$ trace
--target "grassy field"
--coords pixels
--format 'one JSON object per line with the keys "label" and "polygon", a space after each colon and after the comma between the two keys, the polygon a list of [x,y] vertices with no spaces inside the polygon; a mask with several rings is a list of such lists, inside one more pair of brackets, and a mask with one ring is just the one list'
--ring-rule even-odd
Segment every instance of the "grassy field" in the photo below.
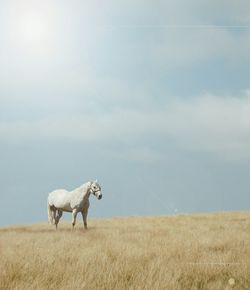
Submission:
{"label": "grassy field", "polygon": [[20,226],[0,228],[0,289],[20,289],[24,290],[37,289],[106,289],[110,290],[117,289],[221,289],[250,289],[250,212],[240,212],[238,213],[223,213],[188,215],[182,215],[159,217],[137,217],[89,220],[89,230],[84,230],[81,220],[77,221],[75,231],[71,231],[70,222],[62,222],[56,232],[51,225],[46,223],[36,224],[29,226]]}

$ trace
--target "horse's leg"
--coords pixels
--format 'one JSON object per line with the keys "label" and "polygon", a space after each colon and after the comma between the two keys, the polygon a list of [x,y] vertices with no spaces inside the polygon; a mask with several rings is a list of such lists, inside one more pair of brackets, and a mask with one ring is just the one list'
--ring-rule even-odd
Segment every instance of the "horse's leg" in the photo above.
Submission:
{"label": "horse's leg", "polygon": [[52,211],[52,220],[53,224],[56,224],[56,208],[53,208]]}
{"label": "horse's leg", "polygon": [[84,226],[85,229],[87,229],[87,218],[88,210],[80,212],[82,213],[82,214]]}
{"label": "horse's leg", "polygon": [[55,221],[56,227],[57,230],[57,226],[61,217],[63,213],[63,211],[59,210],[57,210],[56,223]]}
{"label": "horse's leg", "polygon": [[77,210],[75,209],[73,209],[72,214],[72,228],[73,230],[76,222]]}
{"label": "horse's leg", "polygon": [[56,228],[57,231],[57,222],[58,224],[57,217],[57,210],[55,207],[53,214],[54,223]]}

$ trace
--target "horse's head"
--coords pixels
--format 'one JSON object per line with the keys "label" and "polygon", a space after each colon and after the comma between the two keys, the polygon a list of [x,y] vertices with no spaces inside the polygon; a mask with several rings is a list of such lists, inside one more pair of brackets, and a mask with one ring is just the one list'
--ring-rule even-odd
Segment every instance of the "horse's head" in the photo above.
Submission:
{"label": "horse's head", "polygon": [[96,196],[99,201],[102,197],[101,187],[98,183],[97,180],[92,182],[91,181],[90,189],[91,193]]}

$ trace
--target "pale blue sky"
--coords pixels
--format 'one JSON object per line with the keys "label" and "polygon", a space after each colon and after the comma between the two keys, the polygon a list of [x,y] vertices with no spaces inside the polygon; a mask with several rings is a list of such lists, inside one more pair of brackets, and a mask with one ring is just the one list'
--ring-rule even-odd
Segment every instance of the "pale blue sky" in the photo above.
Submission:
{"label": "pale blue sky", "polygon": [[163,1],[68,1],[0,0],[0,173],[2,209],[0,213],[0,224],[29,223],[45,220],[47,193],[56,188],[72,189],[90,179],[98,179],[103,189],[104,200],[91,200],[90,217],[141,215],[150,215],[249,209],[250,137],[250,86],[249,81],[250,53],[250,1],[215,0]]}

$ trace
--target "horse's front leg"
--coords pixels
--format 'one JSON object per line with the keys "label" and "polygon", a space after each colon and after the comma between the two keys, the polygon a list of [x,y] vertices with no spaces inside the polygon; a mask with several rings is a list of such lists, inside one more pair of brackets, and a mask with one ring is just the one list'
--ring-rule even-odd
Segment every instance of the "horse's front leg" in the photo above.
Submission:
{"label": "horse's front leg", "polygon": [[81,212],[82,214],[84,226],[85,229],[87,229],[87,218],[88,210],[83,211]]}
{"label": "horse's front leg", "polygon": [[72,228],[73,230],[76,222],[77,210],[75,209],[73,209],[72,214]]}

